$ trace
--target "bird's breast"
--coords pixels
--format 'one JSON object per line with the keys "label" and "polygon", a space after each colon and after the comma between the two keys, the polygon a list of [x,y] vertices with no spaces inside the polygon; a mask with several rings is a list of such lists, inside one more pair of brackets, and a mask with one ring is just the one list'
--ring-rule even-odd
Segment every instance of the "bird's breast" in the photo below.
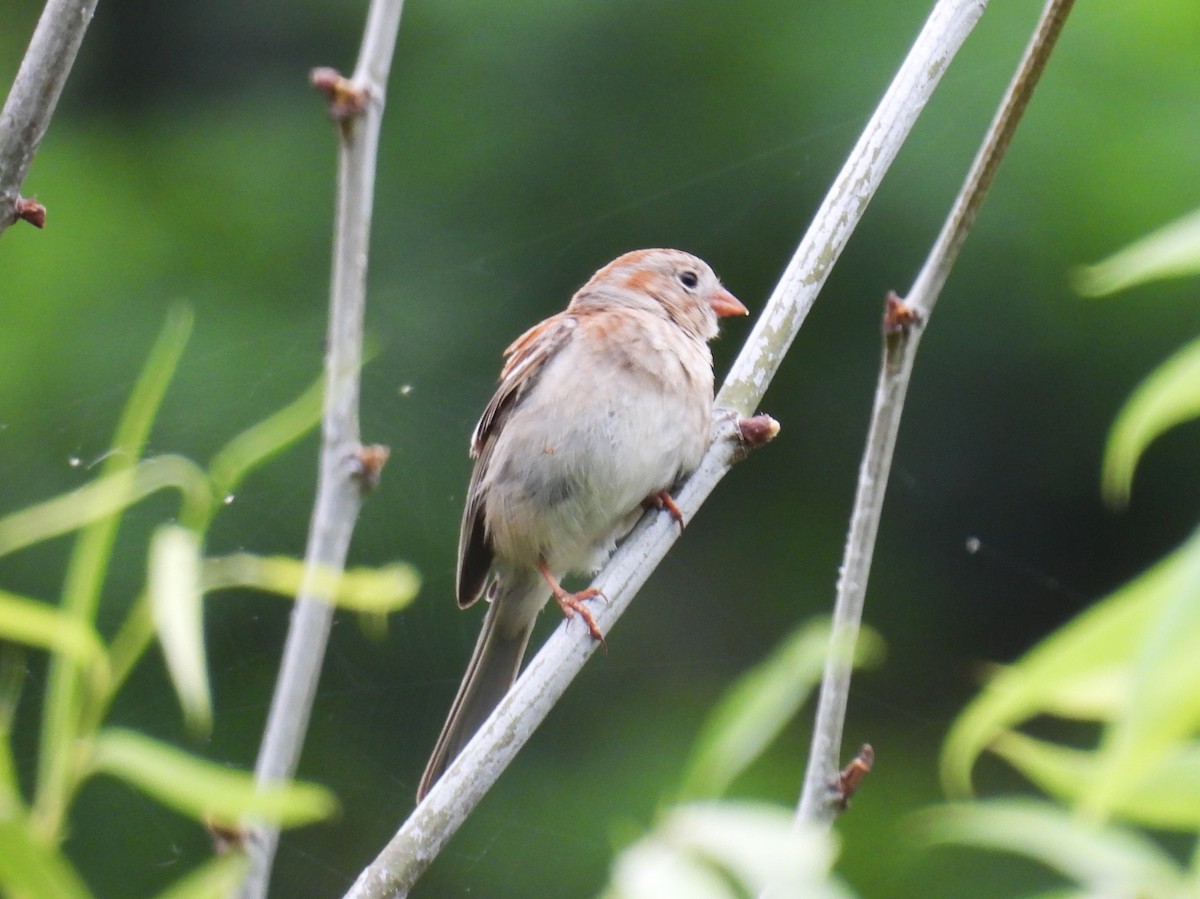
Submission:
{"label": "bird's breast", "polygon": [[713,388],[711,360],[706,345],[681,336],[676,345],[663,345],[662,339],[636,334],[604,353],[591,352],[586,341],[575,341],[547,364],[537,383],[510,414],[496,438],[493,468],[485,484],[485,522],[498,558],[525,564],[545,557],[553,570],[589,569],[633,525],[646,499],[669,487],[697,466],[709,439]]}

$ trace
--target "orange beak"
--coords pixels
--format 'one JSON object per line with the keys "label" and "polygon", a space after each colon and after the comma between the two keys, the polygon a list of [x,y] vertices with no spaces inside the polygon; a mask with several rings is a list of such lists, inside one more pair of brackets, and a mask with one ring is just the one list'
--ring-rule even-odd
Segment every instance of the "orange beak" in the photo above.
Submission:
{"label": "orange beak", "polygon": [[713,295],[709,301],[711,307],[719,318],[740,315],[748,315],[748,309],[733,295],[723,288],[719,288]]}

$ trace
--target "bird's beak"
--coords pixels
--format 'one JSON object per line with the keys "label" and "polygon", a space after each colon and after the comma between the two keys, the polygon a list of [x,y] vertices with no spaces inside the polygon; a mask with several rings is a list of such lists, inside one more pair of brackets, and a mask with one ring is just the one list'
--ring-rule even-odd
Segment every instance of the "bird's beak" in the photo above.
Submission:
{"label": "bird's beak", "polygon": [[712,296],[709,302],[711,307],[719,318],[733,316],[748,315],[749,310],[733,295],[723,288],[719,288]]}

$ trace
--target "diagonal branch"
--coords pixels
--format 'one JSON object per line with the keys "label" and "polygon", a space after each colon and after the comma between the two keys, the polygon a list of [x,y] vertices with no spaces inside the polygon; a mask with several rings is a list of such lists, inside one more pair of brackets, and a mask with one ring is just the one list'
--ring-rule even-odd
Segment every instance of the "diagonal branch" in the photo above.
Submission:
{"label": "diagonal branch", "polygon": [[49,0],[43,11],[0,116],[0,234],[19,218],[25,218],[41,228],[46,211],[31,201],[21,200],[20,190],[42,139],[45,134],[95,8],[97,0]]}
{"label": "diagonal branch", "polygon": [[[828,274],[928,98],[983,10],[983,0],[940,0],[815,217],[719,393],[716,402],[733,413],[719,418],[715,439],[700,466],[675,499],[685,518],[690,519],[739,455],[737,416],[747,414],[758,405]],[[380,899],[404,896],[520,749],[596,648],[585,630],[564,621],[531,662],[507,696],[371,865],[362,872],[346,899]],[[595,581],[610,602],[595,608],[597,622],[607,634],[679,534],[669,517],[652,514],[642,520]]]}
{"label": "diagonal branch", "polygon": [[949,215],[906,301],[891,295],[884,321],[884,353],[837,592],[830,644],[838,649],[827,656],[808,763],[797,819],[829,825],[846,803],[839,782],[840,748],[852,671],[853,645],[859,629],[872,556],[898,430],[920,336],[974,220],[1062,28],[1074,0],[1049,0],[1028,46]]}
{"label": "diagonal branch", "polygon": [[[318,572],[343,569],[351,537],[364,495],[374,483],[387,454],[385,448],[361,446],[359,432],[359,389],[367,267],[377,150],[385,93],[403,4],[402,0],[372,0],[354,78],[346,80],[327,70],[314,71],[313,84],[328,94],[340,137],[338,187],[326,359],[326,383],[317,491],[305,558],[307,571],[293,615],[256,769],[257,782],[264,784],[290,777],[295,772],[309,719],[331,623],[332,605],[318,587]],[[242,892],[244,899],[265,896],[278,837],[277,829],[256,825],[249,835],[250,870]]]}

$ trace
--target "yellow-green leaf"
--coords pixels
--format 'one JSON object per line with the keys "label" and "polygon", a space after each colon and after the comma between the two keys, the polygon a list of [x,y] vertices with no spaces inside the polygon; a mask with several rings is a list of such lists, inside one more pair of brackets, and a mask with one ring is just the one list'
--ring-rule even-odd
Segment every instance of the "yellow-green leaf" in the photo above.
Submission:
{"label": "yellow-green leaf", "polygon": [[[762,662],[743,675],[727,690],[704,724],[683,778],[680,796],[686,800],[721,796],[733,780],[755,760],[797,714],[821,675],[829,647],[830,629],[827,621],[821,620],[796,629]],[[859,633],[857,664],[875,664],[883,657],[883,643],[874,632],[865,629]]]}
{"label": "yellow-green leaf", "polygon": [[198,536],[192,531],[177,525],[162,525],[154,532],[149,548],[147,585],[153,619],[171,678],[189,726],[196,734],[206,735],[211,725],[212,714],[203,629],[203,607],[200,583],[201,548]]}
{"label": "yellow-green leaf", "polygon": [[87,624],[53,606],[28,598],[0,590],[0,639],[6,640],[65,655],[77,666],[95,679],[93,685],[99,692],[107,688],[110,678],[108,659],[99,634]]}
{"label": "yellow-green leaf", "polygon": [[1174,426],[1200,416],[1200,338],[1188,344],[1163,363],[1141,383],[1119,413],[1108,438],[1102,469],[1102,487],[1105,498],[1114,505],[1124,506],[1128,501],[1138,459],[1152,441]]}
{"label": "yellow-green leaf", "polygon": [[207,861],[165,890],[157,894],[153,899],[226,899],[237,894],[249,867],[248,859],[243,852],[228,852]]}
{"label": "yellow-green leaf", "polygon": [[185,507],[194,508],[209,503],[211,496],[206,475],[192,461],[178,455],[162,455],[101,477],[77,489],[0,518],[0,556],[67,533],[104,519],[161,489],[176,488],[183,494]]}
{"label": "yellow-green leaf", "polygon": [[209,470],[217,491],[223,496],[233,491],[249,472],[299,439],[318,424],[321,416],[324,381],[322,376],[293,402],[236,436],[213,458]]}
{"label": "yellow-green leaf", "polygon": [[[1001,670],[966,708],[953,725],[942,751],[941,770],[944,787],[951,796],[969,794],[972,768],[980,753],[999,735],[1031,717],[1048,712],[1056,712],[1083,695],[1094,704],[1099,696],[1097,686],[1102,684],[1109,698],[1130,696],[1132,663],[1151,625],[1175,597],[1192,582],[1192,560],[1200,550],[1200,531],[1178,550],[1065,625],[1010,666]],[[1121,708],[1114,708],[1111,715],[1119,715]]]}
{"label": "yellow-green leaf", "polygon": [[[1179,744],[1153,767],[1137,772],[1114,810],[1116,814],[1138,824],[1158,829],[1172,829],[1193,832],[1200,830],[1200,743]],[[1037,740],[1016,732],[1008,732],[994,741],[992,749],[1042,790],[1069,806],[1077,805],[1093,791],[1097,773],[1096,753]]]}
{"label": "yellow-green leaf", "polygon": [[1074,278],[1075,288],[1082,294],[1092,296],[1107,295],[1137,284],[1153,280],[1200,273],[1200,210],[1173,222],[1139,240],[1097,264],[1079,269]]}
{"label": "yellow-green leaf", "polygon": [[305,584],[317,598],[326,599],[341,608],[364,612],[391,612],[407,606],[420,590],[420,577],[415,568],[405,563],[396,563],[378,568],[355,568],[340,572],[330,568],[316,568],[306,577],[306,567],[303,561],[281,556],[266,557],[245,553],[207,559],[204,565],[204,586],[206,591],[234,587],[249,587],[294,598]]}
{"label": "yellow-green leaf", "polygon": [[726,802],[690,803],[670,809],[652,832],[626,849],[615,861],[611,884],[603,899],[656,899],[686,895],[690,899],[730,899],[763,895],[769,884],[769,895],[815,899],[847,899],[851,894],[829,873],[837,849],[830,832],[817,828],[796,828],[793,810],[760,803]]}
{"label": "yellow-green leaf", "polygon": [[55,899],[90,899],[91,894],[69,861],[59,852],[34,838],[28,822],[23,817],[0,819],[0,893],[6,896]]}
{"label": "yellow-green leaf", "polygon": [[91,762],[94,771],[106,773],[128,782],[157,801],[201,823],[233,828],[246,818],[282,827],[302,826],[328,817],[337,810],[336,800],[328,790],[313,783],[289,782],[257,786],[251,773],[232,769],[199,758],[153,739],[124,729],[108,728],[98,734],[92,747]]}
{"label": "yellow-green leaf", "polygon": [[1058,806],[1025,800],[993,800],[944,805],[917,815],[918,828],[930,843],[967,845],[1020,855],[1039,861],[1089,889],[1088,896],[1183,896],[1184,874],[1152,840],[1133,832],[1113,827],[1091,827]]}
{"label": "yellow-green leaf", "polygon": [[1146,772],[1156,770],[1163,760],[1200,727],[1200,608],[1200,547],[1194,545],[1190,552],[1177,551],[1181,561],[1180,575],[1161,613],[1146,624],[1145,635],[1130,662],[1130,701],[1128,707],[1108,724],[1096,755],[1097,768],[1095,782],[1079,807],[1091,817],[1105,818],[1115,806],[1120,808]]}

